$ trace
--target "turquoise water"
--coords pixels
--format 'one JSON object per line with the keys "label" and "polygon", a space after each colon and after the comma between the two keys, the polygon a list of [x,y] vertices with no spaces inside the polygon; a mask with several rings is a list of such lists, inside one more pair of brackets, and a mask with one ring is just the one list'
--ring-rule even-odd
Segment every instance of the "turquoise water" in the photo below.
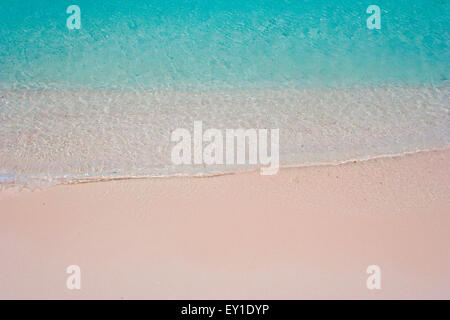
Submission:
{"label": "turquoise water", "polygon": [[[37,187],[102,178],[188,175],[239,170],[243,168],[212,166],[176,166],[171,163],[171,132],[179,127],[193,131],[193,121],[203,121],[205,129],[276,128],[280,130],[280,166],[327,164],[428,150],[450,148],[450,0],[377,0],[375,4],[381,8],[381,29],[368,30],[366,9],[371,3],[366,1],[276,0],[219,1],[213,0],[118,1],[0,0],[0,187]],[[74,3],[81,8],[81,30],[68,30],[66,8]]]}
{"label": "turquoise water", "polygon": [[73,2],[81,8],[82,29],[69,31],[66,26],[66,8],[70,3],[66,1],[31,0],[0,1],[0,87],[4,88],[125,89],[231,89],[254,88],[364,86],[393,84],[402,85],[439,85],[448,80],[450,71],[450,0],[380,0],[375,2],[381,8],[382,30],[370,30],[366,27],[367,9],[370,2],[349,0],[344,1],[230,0],[176,0],[154,1],[132,0],[90,1],[80,0]]}

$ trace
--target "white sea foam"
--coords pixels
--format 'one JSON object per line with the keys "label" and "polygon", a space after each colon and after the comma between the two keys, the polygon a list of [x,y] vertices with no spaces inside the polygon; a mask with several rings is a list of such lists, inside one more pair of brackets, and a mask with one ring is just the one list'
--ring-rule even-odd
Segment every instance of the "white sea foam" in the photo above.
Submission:
{"label": "white sea foam", "polygon": [[204,128],[280,128],[280,166],[311,165],[321,163],[337,164],[353,159],[368,159],[383,155],[393,155],[432,149],[450,148],[450,87],[423,87],[419,88],[379,87],[374,88],[302,89],[197,92],[182,92],[56,91],[4,90],[0,92],[0,185],[5,186],[42,186],[95,179],[183,175],[201,175],[251,169],[251,166],[174,166],[171,162],[171,147],[170,134],[176,127],[191,128],[195,120],[203,121]]}

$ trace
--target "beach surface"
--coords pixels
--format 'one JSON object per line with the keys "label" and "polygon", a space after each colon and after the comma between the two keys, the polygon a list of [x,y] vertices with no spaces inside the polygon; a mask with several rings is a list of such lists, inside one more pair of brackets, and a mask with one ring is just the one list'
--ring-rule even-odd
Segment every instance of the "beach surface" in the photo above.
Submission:
{"label": "beach surface", "polygon": [[[42,190],[30,191],[5,190],[0,192],[0,299],[28,298],[35,299],[110,299],[216,299],[383,298],[450,298],[450,151],[430,151],[395,157],[389,157],[338,165],[283,168],[275,176],[260,176],[259,171],[202,178],[186,177],[135,179],[53,186]],[[81,290],[71,290],[66,288],[66,267],[77,264],[81,270]],[[366,268],[375,264],[381,269],[381,290],[368,290]]]}

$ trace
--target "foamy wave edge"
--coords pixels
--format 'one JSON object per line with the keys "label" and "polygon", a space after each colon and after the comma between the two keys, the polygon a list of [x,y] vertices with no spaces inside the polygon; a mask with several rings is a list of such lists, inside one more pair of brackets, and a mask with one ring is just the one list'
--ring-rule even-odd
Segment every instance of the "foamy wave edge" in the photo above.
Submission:
{"label": "foamy wave edge", "polygon": [[[5,191],[19,191],[26,190],[31,191],[40,190],[44,190],[51,187],[62,185],[75,185],[89,183],[118,181],[123,180],[163,179],[174,178],[210,178],[231,175],[254,173],[260,170],[261,166],[256,167],[248,167],[236,169],[228,171],[221,171],[201,172],[193,174],[183,173],[170,174],[166,175],[162,174],[126,175],[115,174],[90,176],[83,177],[77,176],[72,177],[68,175],[58,177],[50,177],[16,176],[13,174],[8,174],[5,176],[0,175],[0,192]],[[400,158],[420,154],[441,152],[450,151],[450,148],[432,148],[413,151],[408,151],[395,154],[385,154],[373,156],[369,156],[339,161],[296,164],[280,165],[279,170],[332,166],[338,166],[363,162],[393,158]],[[30,181],[30,183],[24,183],[24,179]],[[31,181],[36,182],[38,183],[31,183]]]}

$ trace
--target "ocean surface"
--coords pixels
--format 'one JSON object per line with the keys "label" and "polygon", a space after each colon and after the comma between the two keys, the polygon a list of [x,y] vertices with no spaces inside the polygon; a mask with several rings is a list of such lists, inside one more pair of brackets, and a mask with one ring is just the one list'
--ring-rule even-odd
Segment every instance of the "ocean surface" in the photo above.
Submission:
{"label": "ocean surface", "polygon": [[[204,129],[275,128],[280,129],[280,165],[287,166],[329,164],[450,147],[450,0],[380,0],[375,3],[381,10],[381,29],[367,29],[367,8],[372,2],[353,0],[328,1],[316,0],[232,0],[98,1],[0,0],[0,187],[40,188],[55,184],[91,180],[136,177],[209,174],[248,169],[253,166],[234,167],[197,165],[172,165],[170,133],[178,127],[193,131],[193,121],[202,121]],[[66,8],[72,4],[79,5],[81,12],[81,29],[68,30]]]}

